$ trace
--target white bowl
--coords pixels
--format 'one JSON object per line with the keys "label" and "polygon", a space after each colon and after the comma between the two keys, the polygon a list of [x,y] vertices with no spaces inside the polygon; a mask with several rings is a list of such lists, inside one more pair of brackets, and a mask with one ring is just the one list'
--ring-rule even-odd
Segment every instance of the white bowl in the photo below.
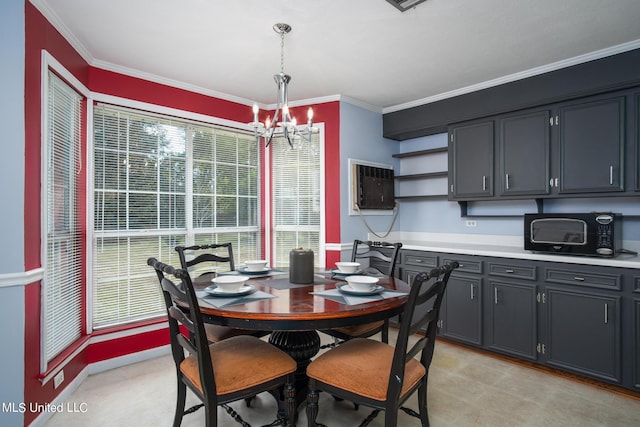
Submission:
{"label": "white bowl", "polygon": [[358,270],[360,266],[360,262],[336,262],[335,264],[338,268],[339,271],[345,273],[354,273]]}
{"label": "white bowl", "polygon": [[212,279],[213,282],[221,292],[238,292],[249,278],[250,277],[238,275],[225,275],[223,276],[219,276]]}
{"label": "white bowl", "polygon": [[266,260],[248,260],[250,261],[245,261],[245,265],[247,270],[250,271],[261,271],[265,269],[268,261]]}
{"label": "white bowl", "polygon": [[375,289],[376,285],[379,280],[380,279],[376,277],[368,276],[355,275],[346,277],[346,280],[351,287],[353,289],[357,291],[369,291]]}

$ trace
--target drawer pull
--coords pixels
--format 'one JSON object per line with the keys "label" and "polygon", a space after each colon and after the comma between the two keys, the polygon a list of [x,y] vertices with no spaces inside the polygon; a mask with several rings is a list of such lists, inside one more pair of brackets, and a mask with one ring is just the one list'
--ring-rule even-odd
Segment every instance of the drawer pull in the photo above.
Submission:
{"label": "drawer pull", "polygon": [[574,276],[574,280],[584,282],[585,280],[585,278],[584,277]]}
{"label": "drawer pull", "polygon": [[514,270],[512,269],[505,269],[505,273],[509,273],[510,274],[514,273]]}

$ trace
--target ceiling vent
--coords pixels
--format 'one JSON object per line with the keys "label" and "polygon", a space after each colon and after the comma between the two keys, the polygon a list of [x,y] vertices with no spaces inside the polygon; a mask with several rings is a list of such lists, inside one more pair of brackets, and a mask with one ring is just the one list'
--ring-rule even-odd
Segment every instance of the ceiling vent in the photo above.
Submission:
{"label": "ceiling vent", "polygon": [[387,2],[391,4],[395,7],[402,12],[404,12],[409,9],[416,6],[417,5],[426,1],[427,0],[387,0]]}

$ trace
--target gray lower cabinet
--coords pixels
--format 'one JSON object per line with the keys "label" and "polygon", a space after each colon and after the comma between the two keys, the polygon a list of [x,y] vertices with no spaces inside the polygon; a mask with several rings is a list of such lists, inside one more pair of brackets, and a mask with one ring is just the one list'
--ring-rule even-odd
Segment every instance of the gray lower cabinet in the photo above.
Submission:
{"label": "gray lower cabinet", "polygon": [[636,298],[633,301],[634,313],[633,317],[634,321],[634,380],[633,384],[636,389],[640,389],[640,298]]}
{"label": "gray lower cabinet", "polygon": [[452,338],[459,341],[476,345],[482,345],[482,279],[478,277],[465,276],[453,273],[449,279],[443,300],[440,313],[440,332],[442,336]]}
{"label": "gray lower cabinet", "polygon": [[402,279],[411,280],[417,273],[454,260],[461,265],[450,277],[442,304],[438,323],[440,336],[468,345],[545,365],[632,389],[640,390],[640,275],[633,269],[554,262],[418,251],[410,250],[401,255]]}
{"label": "gray lower cabinet", "polygon": [[555,287],[546,287],[547,337],[544,351],[547,364],[582,374],[617,383],[621,383],[620,364],[620,309],[621,305],[620,297],[597,293],[591,293],[575,289]]}
{"label": "gray lower cabinet", "polygon": [[490,295],[491,300],[489,306],[489,319],[490,323],[487,346],[494,350],[530,360],[537,360],[538,329],[537,302],[537,287],[533,284],[526,284],[514,282],[505,282],[491,279],[489,283]]}

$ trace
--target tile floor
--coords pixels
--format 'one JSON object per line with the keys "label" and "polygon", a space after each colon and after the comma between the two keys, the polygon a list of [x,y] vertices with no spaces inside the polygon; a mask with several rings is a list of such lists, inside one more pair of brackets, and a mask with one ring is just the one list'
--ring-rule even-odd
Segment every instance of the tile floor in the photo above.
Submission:
{"label": "tile floor", "polygon": [[[611,391],[488,356],[438,340],[430,372],[428,401],[431,425],[435,427],[446,426],[580,426],[640,426],[640,401]],[[170,426],[173,420],[175,392],[175,378],[172,358],[169,355],[94,375],[86,379],[68,400],[70,404],[86,404],[87,413],[57,413],[46,423],[46,427],[129,426]],[[363,406],[357,412],[349,402],[337,402],[323,392],[321,396],[318,421],[328,426],[357,426],[371,411]],[[257,397],[250,408],[245,407],[243,401],[231,405],[250,425],[257,426],[268,424],[275,419],[275,403],[270,395],[262,394]],[[202,426],[204,422],[202,410],[184,417],[182,426]],[[234,427],[240,425],[220,408],[218,418],[220,427]],[[401,412],[398,419],[398,427],[419,426],[419,421]],[[305,411],[301,406],[297,426],[306,426],[307,421]],[[369,426],[383,426],[384,418],[381,413]],[[414,397],[406,406],[416,409]],[[190,396],[187,403],[196,403],[196,399]],[[329,338],[321,334],[323,342],[329,342]]]}

